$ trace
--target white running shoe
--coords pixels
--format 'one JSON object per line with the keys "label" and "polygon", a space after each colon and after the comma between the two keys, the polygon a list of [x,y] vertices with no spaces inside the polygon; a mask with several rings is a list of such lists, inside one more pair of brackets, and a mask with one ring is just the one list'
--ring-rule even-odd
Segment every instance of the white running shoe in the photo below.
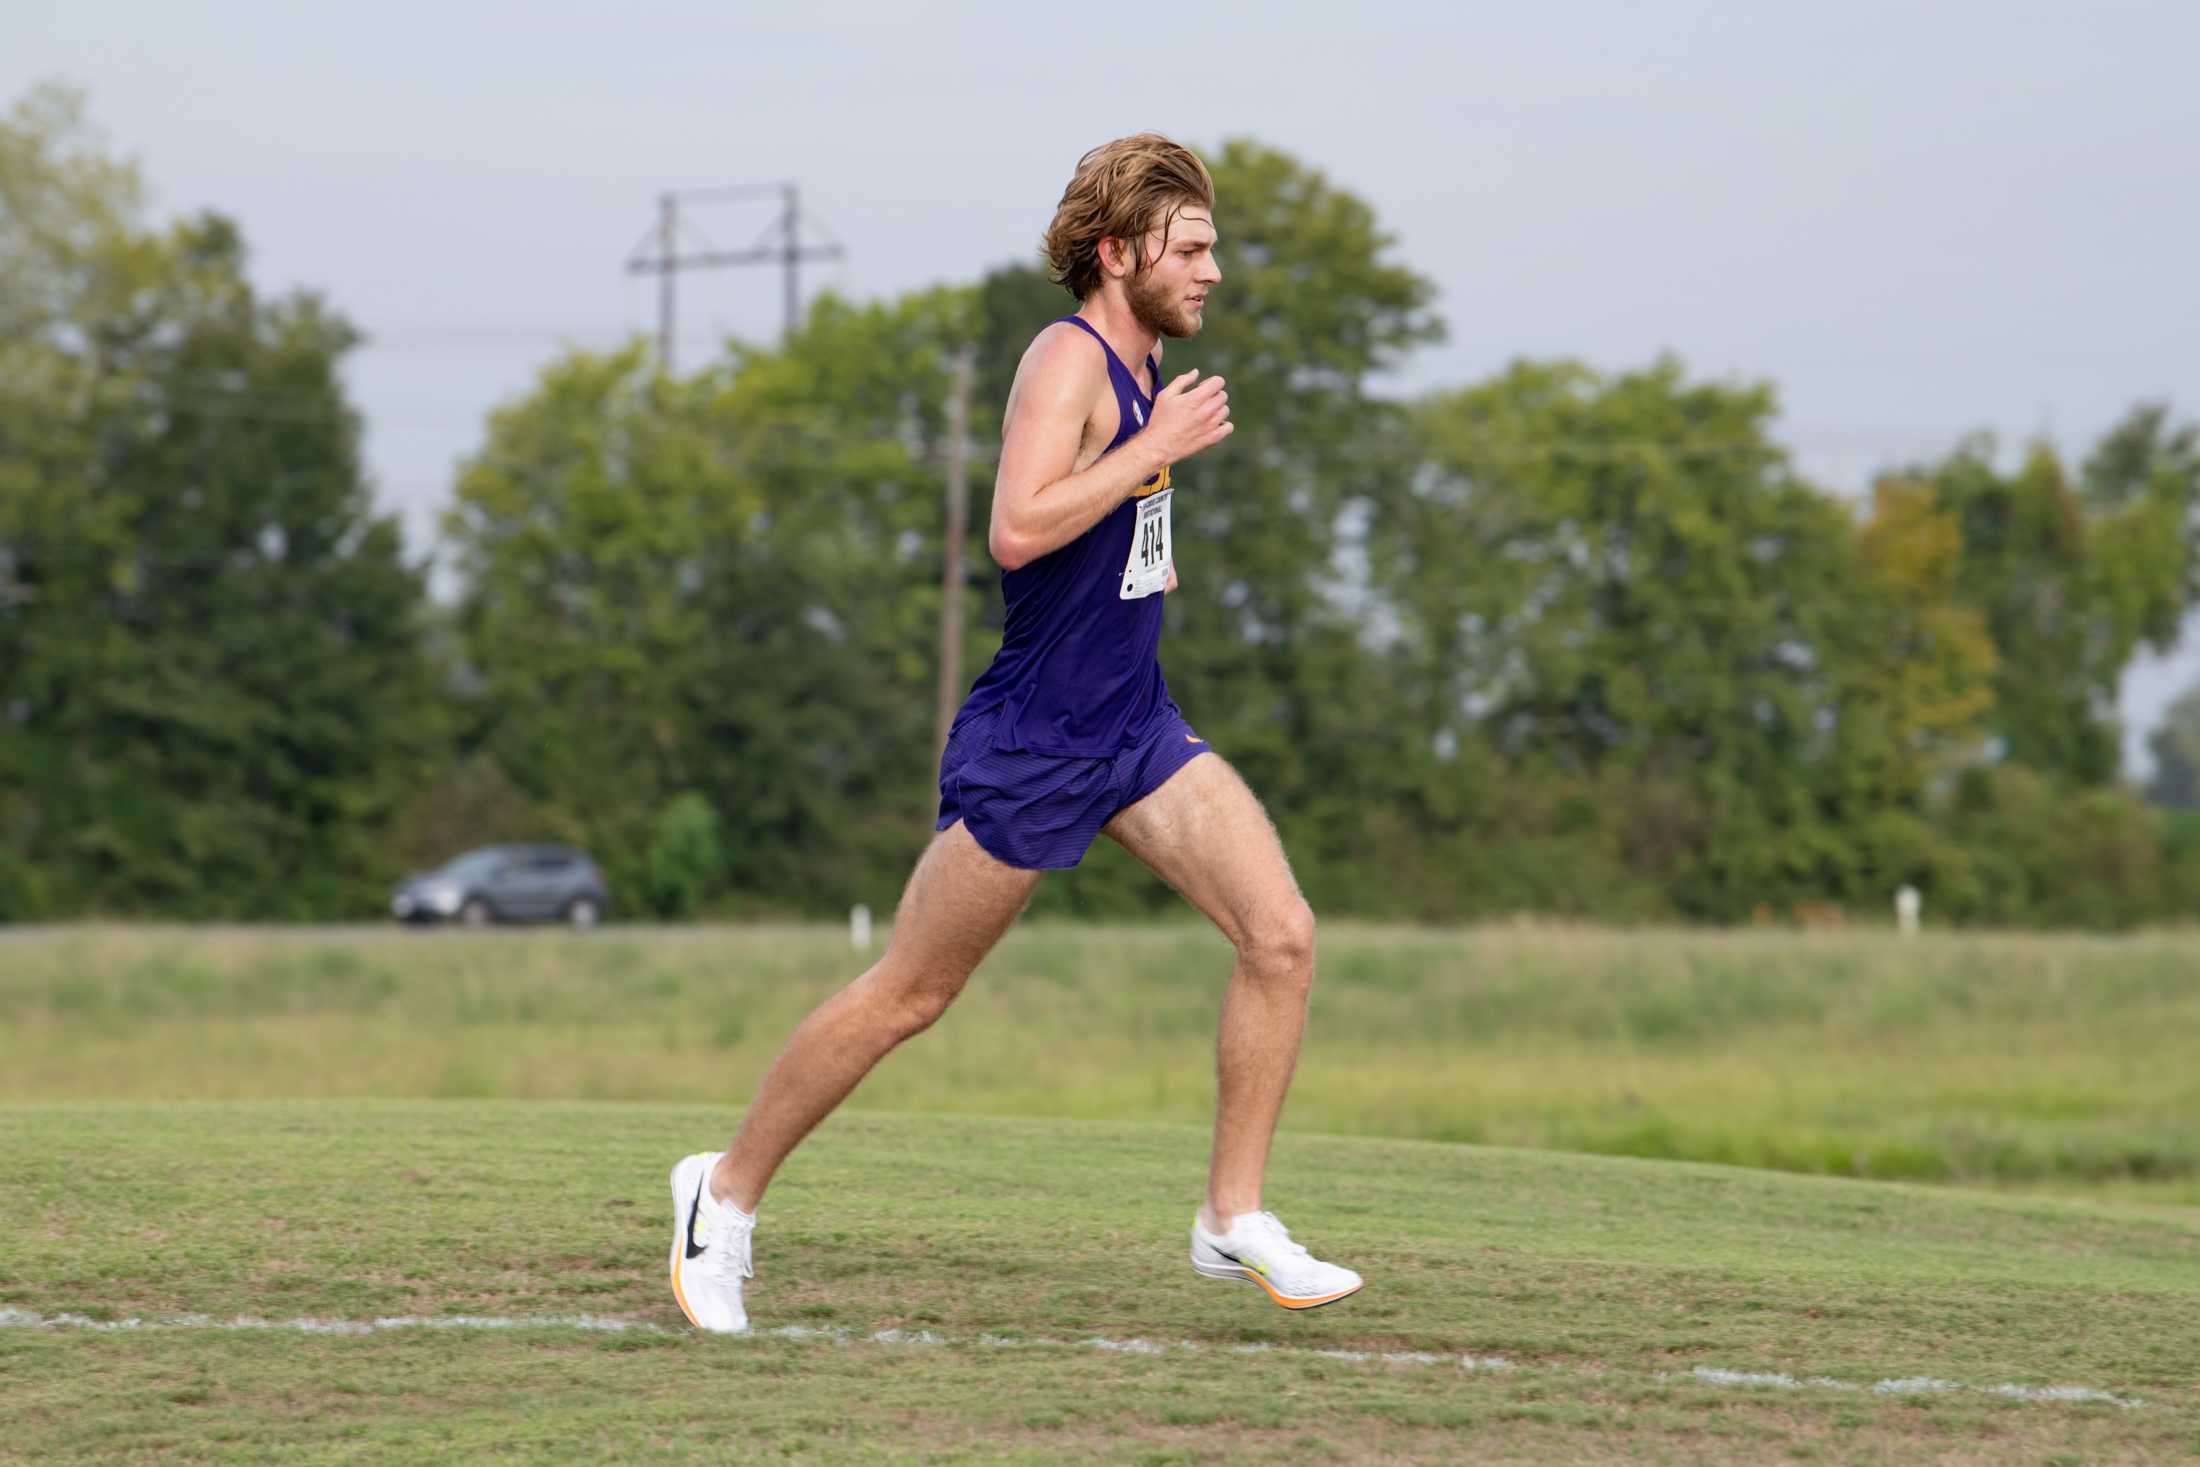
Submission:
{"label": "white running shoe", "polygon": [[1280,1221],[1270,1212],[1263,1211],[1235,1216],[1226,1235],[1211,1234],[1196,1218],[1191,1231],[1191,1262],[1198,1274],[1215,1279],[1243,1279],[1262,1287],[1278,1305],[1294,1310],[1311,1309],[1343,1299],[1363,1287],[1362,1277],[1351,1270],[1313,1258],[1305,1247],[1293,1241]]}
{"label": "white running shoe", "polygon": [[751,1248],[755,1219],[708,1195],[709,1178],[722,1154],[701,1153],[685,1157],[670,1173],[675,1225],[670,1257],[672,1291],[689,1321],[702,1330],[724,1333],[743,1332],[749,1327],[743,1301],[743,1280],[753,1276]]}

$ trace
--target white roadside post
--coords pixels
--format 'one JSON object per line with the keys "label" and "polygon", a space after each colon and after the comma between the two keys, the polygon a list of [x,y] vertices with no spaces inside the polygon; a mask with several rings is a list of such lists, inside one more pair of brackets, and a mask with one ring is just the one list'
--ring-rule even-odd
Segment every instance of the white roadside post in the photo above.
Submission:
{"label": "white roadside post", "polygon": [[1895,904],[1899,933],[1905,937],[1914,937],[1919,933],[1922,901],[1921,895],[1915,887],[1906,884],[1899,888],[1895,896]]}
{"label": "white roadside post", "polygon": [[870,908],[865,904],[857,904],[851,908],[849,920],[851,945],[857,952],[868,952],[872,942],[872,916]]}

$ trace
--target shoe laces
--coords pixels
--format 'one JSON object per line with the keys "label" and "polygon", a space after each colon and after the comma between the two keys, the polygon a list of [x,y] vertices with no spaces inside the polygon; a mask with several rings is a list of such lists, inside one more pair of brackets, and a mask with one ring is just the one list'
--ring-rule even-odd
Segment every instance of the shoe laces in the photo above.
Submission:
{"label": "shoe laces", "polygon": [[728,1216],[728,1210],[721,1208],[714,1222],[712,1245],[706,1255],[705,1267],[710,1277],[720,1284],[735,1285],[741,1280],[753,1277],[752,1256],[753,1222],[745,1222]]}
{"label": "shoe laces", "polygon": [[1261,1211],[1250,1215],[1250,1219],[1239,1219],[1235,1226],[1242,1226],[1253,1232],[1264,1242],[1283,1254],[1303,1259],[1311,1257],[1304,1246],[1291,1239],[1286,1228],[1272,1212]]}

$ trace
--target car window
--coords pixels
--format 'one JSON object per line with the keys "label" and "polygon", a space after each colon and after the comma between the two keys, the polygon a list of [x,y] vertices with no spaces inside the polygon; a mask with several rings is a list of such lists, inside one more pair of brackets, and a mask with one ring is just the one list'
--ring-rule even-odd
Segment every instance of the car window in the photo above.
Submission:
{"label": "car window", "polygon": [[455,880],[471,880],[489,878],[504,866],[508,858],[505,852],[493,850],[480,850],[462,855],[446,865],[440,874]]}

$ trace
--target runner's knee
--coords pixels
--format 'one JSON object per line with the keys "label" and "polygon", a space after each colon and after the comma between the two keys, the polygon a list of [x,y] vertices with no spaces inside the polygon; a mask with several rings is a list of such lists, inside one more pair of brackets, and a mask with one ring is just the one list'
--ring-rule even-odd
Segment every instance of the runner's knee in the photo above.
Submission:
{"label": "runner's knee", "polygon": [[896,1044],[921,1033],[933,1025],[952,1003],[959,988],[932,984],[883,985],[877,1001]]}
{"label": "runner's knee", "polygon": [[1315,917],[1304,900],[1296,897],[1288,904],[1265,913],[1250,923],[1238,943],[1240,958],[1247,970],[1264,980],[1310,988],[1313,975],[1316,933]]}

